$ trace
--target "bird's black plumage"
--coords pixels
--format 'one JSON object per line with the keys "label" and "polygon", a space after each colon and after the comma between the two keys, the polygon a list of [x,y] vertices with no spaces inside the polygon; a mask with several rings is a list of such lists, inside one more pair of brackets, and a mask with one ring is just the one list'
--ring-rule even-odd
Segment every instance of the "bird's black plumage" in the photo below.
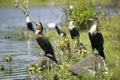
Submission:
{"label": "bird's black plumage", "polygon": [[51,59],[56,63],[58,63],[56,57],[55,57],[53,48],[51,44],[47,38],[42,34],[43,28],[43,26],[41,22],[37,22],[37,23],[34,22],[36,26],[37,30],[35,32],[33,26],[30,20],[30,18],[28,15],[26,18],[27,28],[32,31],[36,33],[35,34],[37,42],[42,49],[45,53],[45,56],[49,57]]}
{"label": "bird's black plumage", "polygon": [[28,30],[30,30],[34,32],[35,32],[34,28],[33,27],[31,20],[30,22],[30,17],[28,15],[26,18],[26,22]]}
{"label": "bird's black plumage", "polygon": [[72,19],[69,23],[69,30],[71,38],[73,39],[77,37],[79,37],[79,32],[77,28],[75,27],[74,22]]}
{"label": "bird's black plumage", "polygon": [[49,57],[51,59],[55,62],[58,63],[56,57],[55,57],[53,48],[49,40],[42,34],[43,28],[42,24],[41,23],[40,21],[37,25],[36,23],[37,28],[36,33],[36,39],[38,43],[42,49],[45,53],[45,56]]}
{"label": "bird's black plumage", "polygon": [[38,33],[36,39],[41,48],[45,51],[46,54],[50,54],[54,56],[54,51],[50,42],[49,41],[43,34],[39,33],[39,35]]}
{"label": "bird's black plumage", "polygon": [[73,30],[69,30],[72,40],[73,39],[77,37],[79,37],[79,33],[77,29],[75,28],[71,29]]}
{"label": "bird's black plumage", "polygon": [[35,32],[33,28],[33,26],[31,22],[27,23],[27,28],[32,31]]}
{"label": "bird's black plumage", "polygon": [[100,55],[104,58],[105,58],[104,51],[103,53],[104,47],[103,46],[104,42],[103,37],[101,33],[96,33],[95,35],[91,35],[89,32],[89,37],[93,51],[95,49],[97,49]]}
{"label": "bird's black plumage", "polygon": [[66,33],[58,28],[58,26],[55,26],[55,28],[58,34],[64,37],[66,36]]}
{"label": "bird's black plumage", "polygon": [[96,29],[92,31],[92,30],[88,32],[90,33],[88,33],[91,44],[93,50],[95,50],[95,48],[104,59],[105,59],[104,50],[103,52],[104,48],[103,46],[104,42],[103,35],[101,33],[98,29],[98,20],[95,19],[97,18],[93,19],[97,21],[97,24],[94,25],[94,28],[96,25],[96,28],[93,29]]}

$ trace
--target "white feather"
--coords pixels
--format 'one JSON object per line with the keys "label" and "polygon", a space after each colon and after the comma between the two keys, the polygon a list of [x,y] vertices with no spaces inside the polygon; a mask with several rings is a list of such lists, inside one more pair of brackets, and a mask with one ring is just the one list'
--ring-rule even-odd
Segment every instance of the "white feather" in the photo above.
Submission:
{"label": "white feather", "polygon": [[55,28],[56,24],[57,23],[49,23],[47,24],[48,28]]}
{"label": "white feather", "polygon": [[70,21],[69,24],[69,28],[71,31],[74,27],[75,29],[75,27],[74,23],[73,25],[74,21]]}
{"label": "white feather", "polygon": [[35,35],[39,35],[37,34],[41,31],[40,30],[36,30]]}
{"label": "white feather", "polygon": [[30,19],[30,17],[28,16],[26,17],[26,21],[27,23],[31,22]]}
{"label": "white feather", "polygon": [[97,24],[96,24],[92,25],[92,26],[89,31],[91,35],[93,35],[97,33]]}

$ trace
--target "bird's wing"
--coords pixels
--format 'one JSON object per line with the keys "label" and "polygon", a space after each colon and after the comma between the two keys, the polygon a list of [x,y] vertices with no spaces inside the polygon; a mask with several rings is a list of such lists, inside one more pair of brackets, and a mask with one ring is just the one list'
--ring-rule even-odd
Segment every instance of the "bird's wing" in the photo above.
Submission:
{"label": "bird's wing", "polygon": [[40,36],[36,38],[38,43],[43,50],[48,53],[53,54],[54,54],[54,51],[52,46],[48,39],[43,35],[40,35]]}
{"label": "bird's wing", "polygon": [[27,28],[32,31],[34,32],[34,30],[33,26],[31,22],[27,23]]}
{"label": "bird's wing", "polygon": [[92,40],[92,36],[89,31],[88,36],[89,34],[89,39],[91,43],[92,49],[94,49],[94,44],[93,46],[94,41]]}
{"label": "bird's wing", "polygon": [[104,44],[104,40],[103,36],[99,31],[98,35],[99,39],[99,43],[103,45]]}

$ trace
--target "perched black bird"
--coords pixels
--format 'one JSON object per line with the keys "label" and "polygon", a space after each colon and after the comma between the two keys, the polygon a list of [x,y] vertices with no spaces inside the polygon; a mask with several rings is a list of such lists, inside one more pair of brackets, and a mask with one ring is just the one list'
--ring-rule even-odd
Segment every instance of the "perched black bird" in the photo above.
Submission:
{"label": "perched black bird", "polygon": [[91,28],[90,29],[88,35],[89,33],[89,37],[91,44],[93,52],[94,53],[95,48],[104,59],[105,59],[104,50],[103,52],[104,48],[103,46],[104,42],[103,35],[101,33],[98,28],[99,24],[99,22],[98,18],[91,18],[93,19],[88,19],[93,22],[93,24]]}
{"label": "perched black bird", "polygon": [[66,35],[66,33],[58,28],[57,24],[56,23],[55,28],[58,34],[62,36],[63,37],[67,36]]}
{"label": "perched black bird", "polygon": [[30,20],[30,16],[27,16],[26,18],[27,28],[32,31],[35,32],[35,31],[33,27],[32,22]]}
{"label": "perched black bird", "polygon": [[37,28],[36,33],[35,31],[36,39],[38,43],[42,49],[43,51],[44,49],[45,55],[45,56],[49,57],[51,59],[56,63],[58,63],[58,62],[54,54],[54,51],[52,46],[48,39],[42,34],[43,28],[43,24],[42,26],[41,22],[39,22],[35,23],[35,24]]}
{"label": "perched black bird", "polygon": [[72,39],[77,38],[75,37],[79,37],[79,32],[76,27],[75,28],[74,21],[72,20],[70,20],[69,25],[69,31]]}
{"label": "perched black bird", "polygon": [[55,23],[48,23],[47,27],[48,25],[48,28],[55,28],[58,34],[59,35],[63,37],[67,36],[66,35],[66,33],[60,29],[59,28],[57,24]]}

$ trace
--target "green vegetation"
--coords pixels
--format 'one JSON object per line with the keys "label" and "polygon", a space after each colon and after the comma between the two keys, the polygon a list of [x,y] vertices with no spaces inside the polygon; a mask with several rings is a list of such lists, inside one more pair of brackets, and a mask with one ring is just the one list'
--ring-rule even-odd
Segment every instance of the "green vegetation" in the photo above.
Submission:
{"label": "green vegetation", "polygon": [[[30,39],[34,39],[31,37],[29,37],[35,35],[33,33],[28,31],[26,28],[18,26],[19,27],[15,27],[13,30],[4,32],[3,31],[3,35],[4,39],[15,40],[22,41]],[[9,29],[9,28],[8,27],[8,29]]]}
{"label": "green vegetation", "polygon": [[73,5],[74,7],[74,8],[71,12],[70,18],[73,18],[75,20],[76,24],[76,26],[80,29],[85,29],[89,27],[90,23],[90,21],[89,23],[87,19],[95,16],[95,10],[91,7],[92,6],[84,1],[81,2],[77,2],[79,3]]}
{"label": "green vegetation", "polygon": [[[85,54],[75,53],[74,55],[70,56],[68,56],[68,53],[64,52],[58,52],[59,50],[55,48],[55,54],[56,52],[57,59],[58,57],[61,61],[62,60],[61,66],[62,68],[60,69],[56,67],[52,67],[49,71],[47,68],[44,72],[44,74],[48,74],[50,75],[45,75],[45,79],[48,80],[54,80],[54,79],[57,75],[58,80],[73,80],[71,79],[76,80],[94,80],[96,77],[96,80],[119,80],[120,68],[119,69],[120,63],[120,59],[119,55],[120,57],[119,51],[120,53],[120,36],[119,32],[120,28],[120,23],[119,19],[120,17],[116,15],[116,16],[111,17],[110,21],[106,20],[104,20],[100,23],[103,23],[100,28],[101,31],[104,37],[105,42],[104,46],[105,50],[104,50],[106,57],[106,61],[108,69],[109,69],[108,74],[103,74],[105,73],[101,72],[95,76],[92,75],[88,73],[82,74],[77,75],[79,76],[73,76],[68,70],[69,66],[72,65],[82,59],[87,55],[87,56],[91,54],[91,47],[88,36],[88,30],[84,31],[81,31],[81,35],[80,39],[83,44],[84,44],[87,49],[87,54]],[[54,48],[57,41],[58,43],[60,38],[56,38],[58,39],[55,41],[54,41],[55,36],[54,36],[51,41],[54,46]],[[52,31],[50,31],[51,35],[48,36],[51,36],[52,35]]]}
{"label": "green vegetation", "polygon": [[40,68],[37,64],[33,64],[30,66],[28,66],[26,71],[30,74],[37,74],[41,72],[42,68]]}
{"label": "green vegetation", "polygon": [[[82,0],[30,0],[30,6],[47,6],[54,5],[59,6],[63,5],[67,3],[69,4],[73,4],[79,1],[84,1]],[[111,6],[112,3],[111,0],[83,0],[89,3],[91,3],[91,5],[95,6],[96,5],[109,6]],[[0,0],[0,7],[13,7],[14,5],[12,1],[15,1],[13,0]]]}

